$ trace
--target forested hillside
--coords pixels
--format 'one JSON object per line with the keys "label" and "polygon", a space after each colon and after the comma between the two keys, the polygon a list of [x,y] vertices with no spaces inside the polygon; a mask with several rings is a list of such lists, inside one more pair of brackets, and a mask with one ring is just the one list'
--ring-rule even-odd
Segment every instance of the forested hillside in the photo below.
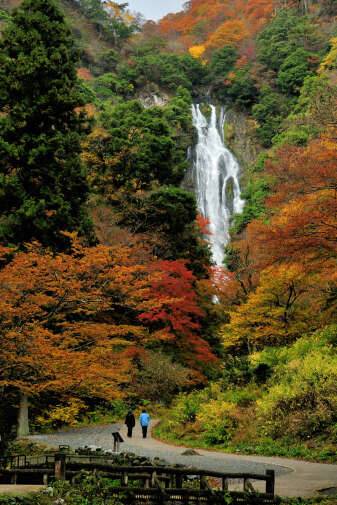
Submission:
{"label": "forested hillside", "polygon": [[[182,44],[209,69],[209,91],[213,98],[232,107],[232,124],[226,126],[226,138],[244,162],[243,186],[244,212],[235,217],[232,226],[232,243],[227,247],[225,264],[229,272],[219,285],[222,307],[228,318],[219,330],[224,347],[224,370],[222,379],[203,391],[178,397],[171,418],[161,429],[162,433],[187,440],[191,443],[218,444],[231,450],[324,458],[333,457],[335,440],[336,374],[336,183],[337,70],[335,2],[273,2],[232,2],[222,9],[222,2],[215,2],[209,13],[212,22],[202,23],[203,2],[191,1],[183,13],[167,16],[158,26],[172,46]],[[250,139],[244,143],[254,155],[246,158],[240,150],[241,127]],[[242,118],[236,125],[236,116]]]}
{"label": "forested hillside", "polygon": [[[151,403],[168,409],[158,431],[163,437],[230,450],[299,456],[327,460],[335,458],[337,411],[337,255],[337,145],[337,1],[188,1],[184,12],[168,16],[155,25],[131,16],[126,5],[96,0],[26,0],[12,13],[18,2],[1,3],[0,80],[0,350],[0,427],[3,443],[13,437],[17,423],[20,435],[28,432],[28,403],[31,429],[42,430],[106,417],[122,417],[128,407]],[[241,163],[244,211],[234,217],[224,268],[214,268],[208,243],[209,223],[199,214],[190,179],[191,149],[196,141],[191,112],[192,102],[204,102],[203,113],[209,114],[208,102],[227,107],[229,119],[223,135]]]}
{"label": "forested hillside", "polygon": [[[153,56],[153,42],[125,46],[130,36],[138,30],[124,8],[110,4],[118,10],[105,11],[98,2],[82,2],[79,6],[89,25],[104,42],[94,60],[85,62],[81,43],[87,32],[75,37],[64,21],[61,8],[69,6],[46,0],[26,0],[11,19],[5,14],[1,44],[1,157],[1,277],[1,386],[2,442],[11,436],[18,410],[20,435],[28,432],[27,402],[34,425],[55,427],[65,423],[74,423],[90,412],[126,409],[128,403],[171,397],[179,388],[202,383],[218,368],[218,339],[211,330],[213,324],[212,287],[209,273],[210,255],[197,220],[197,210],[193,195],[179,187],[188,165],[185,153],[192,142],[190,92],[204,69],[191,56]],[[153,93],[158,87],[158,74],[152,73],[153,83],[146,65],[160,68],[165,94],[163,107],[153,106]],[[156,383],[164,370],[166,391],[159,390]],[[96,7],[104,22],[104,31],[93,10],[88,7]],[[143,392],[142,376],[147,373],[152,376]],[[155,361],[158,370],[151,372]]]}

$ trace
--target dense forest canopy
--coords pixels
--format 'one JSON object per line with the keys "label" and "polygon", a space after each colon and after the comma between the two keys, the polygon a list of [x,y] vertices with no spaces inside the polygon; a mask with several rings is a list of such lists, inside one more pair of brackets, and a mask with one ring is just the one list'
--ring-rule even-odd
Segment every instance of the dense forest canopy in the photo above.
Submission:
{"label": "dense forest canopy", "polygon": [[[156,24],[131,15],[126,4],[93,0],[26,0],[5,2],[0,11],[0,243],[0,429],[3,442],[13,437],[16,413],[30,405],[31,426],[38,428],[73,424],[98,412],[124,413],[124,407],[150,401],[172,406],[160,431],[162,436],[254,452],[287,454],[292,450],[305,457],[329,459],[336,434],[337,256],[337,145],[337,1],[191,0],[180,13],[171,14]],[[195,141],[191,110],[192,101],[226,105],[229,112],[224,134],[227,143],[241,162],[244,211],[233,218],[224,268],[215,269],[207,241],[208,223],[199,215],[189,176],[191,148]],[[28,430],[27,418],[21,416],[20,433]],[[158,379],[166,383],[166,390],[157,388]]]}

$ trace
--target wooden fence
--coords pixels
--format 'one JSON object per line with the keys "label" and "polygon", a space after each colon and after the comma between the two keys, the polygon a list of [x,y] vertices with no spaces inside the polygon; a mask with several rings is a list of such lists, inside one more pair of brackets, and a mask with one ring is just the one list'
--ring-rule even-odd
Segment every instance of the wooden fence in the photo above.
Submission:
{"label": "wooden fence", "polygon": [[[268,505],[275,504],[275,472],[267,469],[266,474],[217,472],[192,468],[181,468],[157,466],[121,466],[115,464],[114,456],[82,455],[68,454],[64,452],[38,456],[17,455],[0,460],[0,481],[9,481],[13,483],[42,483],[47,484],[50,479],[63,480],[72,480],[81,470],[98,471],[104,476],[114,480],[116,485],[111,492],[111,496],[128,496],[127,503],[131,505],[145,503],[149,505],[155,505],[163,503],[170,505],[183,504],[224,504],[224,494],[230,492],[233,505]],[[253,486],[257,480],[264,483],[265,492],[256,494]],[[242,488],[241,492],[230,491],[230,486],[234,483],[240,483]]]}

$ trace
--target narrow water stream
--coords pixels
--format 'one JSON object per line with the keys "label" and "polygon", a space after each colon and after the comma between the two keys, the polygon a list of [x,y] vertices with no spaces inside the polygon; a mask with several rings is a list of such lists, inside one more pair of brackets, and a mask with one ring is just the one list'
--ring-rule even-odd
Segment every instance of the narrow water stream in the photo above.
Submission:
{"label": "narrow water stream", "polygon": [[223,107],[218,114],[216,106],[211,105],[211,114],[209,119],[203,114],[199,105],[193,105],[193,124],[198,134],[198,141],[195,148],[194,168],[195,187],[198,207],[201,214],[208,219],[210,234],[209,238],[214,264],[221,266],[224,260],[224,248],[228,243],[230,238],[229,233],[231,219],[234,214],[242,212],[244,205],[241,195],[239,180],[240,167],[234,156],[225,145],[224,138],[224,128],[226,117]]}

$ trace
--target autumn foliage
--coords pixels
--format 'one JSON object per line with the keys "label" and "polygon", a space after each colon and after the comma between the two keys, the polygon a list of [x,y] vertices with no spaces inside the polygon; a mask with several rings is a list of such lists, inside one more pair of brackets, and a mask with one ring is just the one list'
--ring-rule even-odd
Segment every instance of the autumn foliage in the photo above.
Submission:
{"label": "autumn foliage", "polygon": [[269,221],[255,220],[248,225],[245,239],[237,241],[235,246],[236,262],[228,287],[243,303],[237,308],[231,309],[231,324],[224,327],[223,334],[225,345],[229,347],[244,347],[248,350],[266,345],[282,345],[326,324],[333,322],[336,311],[337,249],[337,174],[336,167],[337,151],[330,125],[319,138],[314,139],[305,147],[288,146],[277,150],[272,160],[267,165],[267,170],[275,181],[274,191],[267,201],[270,214]]}
{"label": "autumn foliage", "polygon": [[26,252],[19,252],[8,262],[9,249],[2,248],[3,267],[0,272],[0,322],[1,330],[0,387],[6,390],[17,391],[36,399],[47,392],[56,394],[61,398],[99,398],[112,399],[121,395],[134,365],[133,359],[146,348],[168,346],[175,354],[177,359],[199,370],[199,377],[205,363],[216,360],[209,346],[200,335],[200,321],[203,317],[193,285],[196,280],[182,261],[168,262],[150,260],[139,244],[133,246],[109,248],[101,245],[91,248],[82,246],[74,237],[72,254],[54,254],[33,243]]}
{"label": "autumn foliage", "polygon": [[159,25],[160,33],[170,40],[178,40],[186,48],[191,47],[191,53],[198,57],[202,55],[201,44],[207,49],[219,48],[225,45],[240,45],[245,39],[254,37],[272,16],[276,2],[268,0],[237,0],[233,1],[213,0],[206,2],[202,0],[192,0],[188,5],[187,9],[177,14],[170,14],[161,20]]}

